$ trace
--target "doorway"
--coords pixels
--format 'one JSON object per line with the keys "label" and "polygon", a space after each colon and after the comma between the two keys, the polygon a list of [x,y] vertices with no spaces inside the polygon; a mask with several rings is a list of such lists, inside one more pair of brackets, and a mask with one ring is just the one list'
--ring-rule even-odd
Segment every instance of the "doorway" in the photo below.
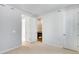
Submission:
{"label": "doorway", "polygon": [[38,42],[42,42],[42,17],[38,17],[37,20],[37,40]]}
{"label": "doorway", "polygon": [[21,30],[22,34],[22,46],[26,40],[25,37],[25,20],[26,20],[24,16],[25,15],[21,15],[22,19],[22,32]]}

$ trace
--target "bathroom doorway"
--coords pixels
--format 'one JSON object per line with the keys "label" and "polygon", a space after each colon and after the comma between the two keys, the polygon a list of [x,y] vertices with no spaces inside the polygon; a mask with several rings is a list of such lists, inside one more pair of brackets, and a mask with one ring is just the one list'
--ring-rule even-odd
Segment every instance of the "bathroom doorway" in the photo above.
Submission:
{"label": "bathroom doorway", "polygon": [[42,17],[38,17],[37,20],[37,40],[38,42],[42,42]]}

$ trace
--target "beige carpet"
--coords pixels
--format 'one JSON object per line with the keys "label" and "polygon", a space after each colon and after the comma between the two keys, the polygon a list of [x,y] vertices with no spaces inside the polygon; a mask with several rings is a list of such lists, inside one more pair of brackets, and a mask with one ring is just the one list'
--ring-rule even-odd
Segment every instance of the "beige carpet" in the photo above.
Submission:
{"label": "beige carpet", "polygon": [[7,54],[78,54],[78,52],[65,49],[51,46],[46,45],[39,42],[34,43],[30,43],[26,42],[28,43],[24,42],[24,44],[20,47],[11,51],[4,53]]}

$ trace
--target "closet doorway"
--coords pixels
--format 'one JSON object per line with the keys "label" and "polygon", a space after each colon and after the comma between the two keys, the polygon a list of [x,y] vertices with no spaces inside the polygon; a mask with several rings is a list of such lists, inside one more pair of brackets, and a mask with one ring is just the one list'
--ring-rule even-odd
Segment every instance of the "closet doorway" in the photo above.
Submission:
{"label": "closet doorway", "polygon": [[42,42],[42,17],[38,17],[37,20],[37,40],[38,42]]}

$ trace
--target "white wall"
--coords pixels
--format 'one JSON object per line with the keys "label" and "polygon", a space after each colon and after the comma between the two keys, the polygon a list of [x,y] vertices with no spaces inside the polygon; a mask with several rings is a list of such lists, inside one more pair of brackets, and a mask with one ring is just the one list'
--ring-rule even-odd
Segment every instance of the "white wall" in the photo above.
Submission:
{"label": "white wall", "polygon": [[60,47],[64,47],[65,48],[74,50],[79,51],[79,6],[78,8],[79,5],[71,5],[71,6],[61,9],[61,11],[57,12],[59,11],[55,11],[43,16],[44,17],[43,22],[43,38],[44,36],[43,40],[45,40],[43,42],[49,45],[57,46]]}
{"label": "white wall", "polygon": [[65,11],[65,34],[66,32],[64,43],[64,48],[66,48],[74,50],[79,51],[79,6],[78,8],[76,4],[75,6],[70,6],[72,7],[67,8],[63,11]]}
{"label": "white wall", "polygon": [[46,44],[55,46],[60,47],[64,46],[63,45],[63,39],[64,29],[64,25],[63,27],[64,23],[64,22],[63,18],[64,20],[63,14],[64,16],[64,11],[63,10],[59,11],[55,10],[57,11],[55,11],[43,16],[43,35],[44,39],[43,37],[43,42]]}
{"label": "white wall", "polygon": [[22,34],[21,36],[22,30],[21,26],[22,28],[22,23],[21,25],[22,21],[22,15],[26,15],[25,19],[26,21],[25,20],[26,26],[25,24],[26,28],[25,29],[26,33],[25,31],[26,35],[25,33],[26,39],[25,37],[26,41],[28,41],[27,37],[28,39],[29,37],[29,40],[33,42],[36,41],[36,37],[37,39],[36,34],[36,20],[33,16],[29,15],[26,13],[20,10],[16,9],[17,8],[12,9],[10,9],[14,7],[12,7],[7,5],[3,6],[0,5],[0,53],[2,53],[14,48],[16,48],[20,46],[22,42],[22,36],[21,38]]}
{"label": "white wall", "polygon": [[8,49],[15,48],[21,45],[21,15],[19,11],[20,10],[15,9],[11,9],[11,7],[7,5],[5,6],[0,6],[0,53],[7,51]]}

